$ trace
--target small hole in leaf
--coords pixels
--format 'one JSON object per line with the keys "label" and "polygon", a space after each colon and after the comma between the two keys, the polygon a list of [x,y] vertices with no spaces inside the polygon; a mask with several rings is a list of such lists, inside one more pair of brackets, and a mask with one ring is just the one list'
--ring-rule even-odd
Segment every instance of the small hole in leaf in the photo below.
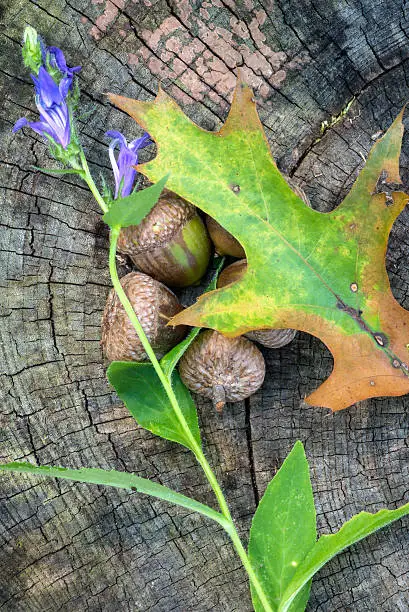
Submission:
{"label": "small hole in leaf", "polygon": [[388,345],[388,341],[387,337],[383,334],[375,334],[374,337],[375,340],[380,346],[385,347]]}

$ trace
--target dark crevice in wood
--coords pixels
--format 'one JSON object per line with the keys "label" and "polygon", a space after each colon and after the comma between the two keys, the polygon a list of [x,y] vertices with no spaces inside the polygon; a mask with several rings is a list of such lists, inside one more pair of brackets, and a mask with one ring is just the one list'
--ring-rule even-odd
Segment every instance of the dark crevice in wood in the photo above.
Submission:
{"label": "dark crevice in wood", "polygon": [[248,456],[249,465],[253,495],[254,497],[255,507],[257,507],[259,503],[259,493],[257,485],[257,480],[255,468],[255,464],[252,437],[251,414],[251,405],[250,398],[246,398],[244,402],[245,406],[245,426]]}
{"label": "dark crevice in wood", "polygon": [[[296,172],[308,155],[312,152],[314,148],[322,139],[334,126],[330,126],[320,135],[314,138],[310,143],[305,149],[296,162],[291,168],[288,173],[290,177],[293,177]],[[359,98],[368,88],[391,72],[399,68],[406,63],[409,63],[409,58],[406,58],[401,61],[390,68],[386,70],[382,74],[378,75],[369,81],[354,94],[357,103],[359,103]],[[406,72],[405,75],[406,78]]]}
{"label": "dark crevice in wood", "polygon": [[60,351],[57,344],[57,339],[55,327],[55,320],[53,299],[54,295],[51,287],[53,271],[53,265],[50,259],[49,262],[49,275],[47,281],[48,297],[47,299],[49,308],[49,312],[51,328],[51,333],[54,347],[57,354],[61,355]]}
{"label": "dark crevice in wood", "polygon": [[37,10],[39,9],[44,12],[47,16],[52,18],[64,25],[66,27],[70,26],[68,25],[70,24],[66,22],[54,14],[50,12],[36,0],[29,0],[30,4],[33,4]]}

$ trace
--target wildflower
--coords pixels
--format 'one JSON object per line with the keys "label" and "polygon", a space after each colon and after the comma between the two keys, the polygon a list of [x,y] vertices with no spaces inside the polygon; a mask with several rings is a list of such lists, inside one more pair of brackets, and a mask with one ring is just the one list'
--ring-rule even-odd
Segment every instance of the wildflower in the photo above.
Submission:
{"label": "wildflower", "polygon": [[70,114],[66,99],[70,87],[72,83],[72,77],[68,76],[63,77],[58,86],[48,73],[42,65],[39,70],[38,77],[31,75],[34,82],[36,95],[36,105],[40,114],[40,121],[34,122],[30,122],[25,118],[20,118],[13,127],[13,133],[27,125],[40,135],[52,138],[55,143],[61,145],[65,150],[70,142],[71,133],[70,124]]}
{"label": "wildflower", "polygon": [[[148,133],[146,133],[140,138],[133,140],[128,144],[123,134],[117,131],[108,131],[105,135],[113,139],[109,146],[109,155],[114,174],[115,182],[115,198],[129,196],[132,190],[136,174],[135,166],[138,162],[138,151],[147,146],[152,142]],[[117,159],[115,158],[114,151],[117,145],[119,145],[119,153]]]}

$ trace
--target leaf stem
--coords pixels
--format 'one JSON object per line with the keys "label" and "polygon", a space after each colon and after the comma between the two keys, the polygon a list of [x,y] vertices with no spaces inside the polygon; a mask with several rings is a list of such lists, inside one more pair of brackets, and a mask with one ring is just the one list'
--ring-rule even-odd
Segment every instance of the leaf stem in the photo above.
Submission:
{"label": "leaf stem", "polygon": [[227,519],[227,523],[224,527],[230,538],[246,570],[256,592],[266,612],[273,612],[260,583],[251,565],[250,561],[234,524],[226,501],[220,486],[200,446],[192,434],[178,403],[170,380],[165,374],[151,346],[134,310],[123,289],[118,276],[116,265],[116,248],[121,226],[116,226],[111,229],[110,238],[109,261],[109,269],[112,282],[119,299],[136,331],[144,349],[148,356],[167,394],[172,407],[188,438],[190,446],[203,470],[217,498],[223,516]]}

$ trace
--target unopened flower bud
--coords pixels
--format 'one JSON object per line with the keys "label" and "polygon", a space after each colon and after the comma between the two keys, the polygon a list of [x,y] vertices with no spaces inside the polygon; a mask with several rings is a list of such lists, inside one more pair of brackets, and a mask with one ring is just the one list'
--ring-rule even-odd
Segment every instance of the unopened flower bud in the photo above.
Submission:
{"label": "unopened flower bud", "polygon": [[25,29],[23,37],[23,45],[22,54],[25,66],[27,67],[37,75],[42,64],[42,52],[40,39],[35,29],[28,25]]}

